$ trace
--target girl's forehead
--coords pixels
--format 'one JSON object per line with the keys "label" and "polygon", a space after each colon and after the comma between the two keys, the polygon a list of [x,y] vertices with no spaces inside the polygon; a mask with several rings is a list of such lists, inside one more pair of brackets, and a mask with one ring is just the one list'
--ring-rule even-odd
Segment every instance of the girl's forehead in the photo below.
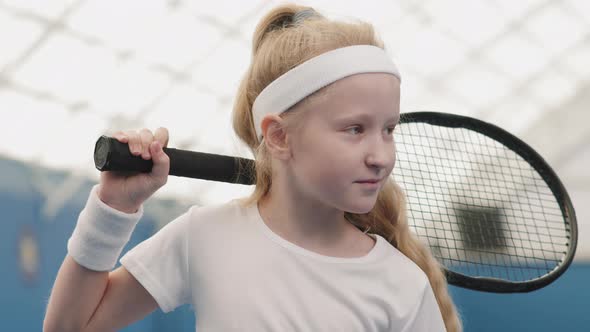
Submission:
{"label": "girl's forehead", "polygon": [[341,87],[354,86],[358,87],[371,86],[388,83],[399,86],[400,81],[397,77],[389,73],[373,72],[375,73],[361,73],[348,76],[340,79],[334,82],[333,85],[336,87]]}
{"label": "girl's forehead", "polygon": [[346,77],[335,82],[324,88],[323,92],[318,99],[331,102],[340,100],[361,99],[365,98],[369,102],[374,99],[383,100],[391,99],[392,100],[399,100],[400,92],[400,81],[393,75],[385,73],[364,73]]}
{"label": "girl's forehead", "polygon": [[319,113],[333,119],[354,116],[360,116],[377,118],[386,117],[397,118],[399,115],[400,91],[399,80],[393,75],[382,73],[371,73],[350,76],[335,82],[326,88],[325,92],[313,98],[311,104],[318,108]]}

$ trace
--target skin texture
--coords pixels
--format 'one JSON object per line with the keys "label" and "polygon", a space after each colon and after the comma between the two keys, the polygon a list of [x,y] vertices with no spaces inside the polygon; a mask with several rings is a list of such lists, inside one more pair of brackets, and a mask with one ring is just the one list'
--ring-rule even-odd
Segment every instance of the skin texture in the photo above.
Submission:
{"label": "skin texture", "polygon": [[[395,163],[395,145],[393,137],[393,129],[399,120],[400,82],[395,76],[384,73],[364,73],[350,76],[333,83],[326,95],[300,107],[312,108],[299,132],[289,132],[281,128],[282,117],[272,114],[264,117],[262,124],[266,145],[273,157],[273,182],[270,195],[259,203],[259,210],[264,221],[273,231],[287,240],[310,250],[327,255],[346,257],[364,256],[372,247],[375,242],[344,218],[344,211],[361,214],[369,212],[375,205],[379,190],[372,190],[354,181],[372,178],[383,178],[390,175]],[[358,118],[362,114],[367,114],[366,118]],[[348,120],[341,119],[352,115]]]}

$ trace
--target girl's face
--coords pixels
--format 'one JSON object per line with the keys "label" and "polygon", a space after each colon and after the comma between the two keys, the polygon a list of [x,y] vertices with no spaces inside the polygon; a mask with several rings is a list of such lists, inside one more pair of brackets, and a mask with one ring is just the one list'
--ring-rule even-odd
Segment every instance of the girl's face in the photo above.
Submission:
{"label": "girl's face", "polygon": [[[333,83],[326,95],[313,100],[305,106],[309,108],[304,124],[292,143],[292,171],[301,189],[316,199],[344,211],[361,214],[369,212],[373,208],[380,189],[392,171],[395,163],[395,145],[393,137],[393,130],[399,120],[400,90],[400,82],[394,75],[383,73],[364,73],[350,76]],[[358,181],[375,178],[382,179],[375,189]]]}

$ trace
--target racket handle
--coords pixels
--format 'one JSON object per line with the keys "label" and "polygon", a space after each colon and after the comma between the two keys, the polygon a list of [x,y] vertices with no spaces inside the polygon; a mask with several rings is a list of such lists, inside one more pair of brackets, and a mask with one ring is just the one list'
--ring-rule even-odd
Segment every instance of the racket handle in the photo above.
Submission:
{"label": "racket handle", "polygon": [[[246,173],[239,172],[238,162],[242,162],[246,170],[250,169],[253,165],[254,161],[250,159],[230,156],[191,151],[164,147],[163,150],[168,156],[170,160],[170,168],[169,175],[222,182],[243,184],[250,185],[255,183],[255,175],[251,176]],[[113,171],[150,172],[153,166],[152,160],[145,160],[139,156],[135,156],[131,154],[127,143],[123,143],[114,138],[103,135],[96,141],[94,152],[94,159],[95,167],[100,171]]]}

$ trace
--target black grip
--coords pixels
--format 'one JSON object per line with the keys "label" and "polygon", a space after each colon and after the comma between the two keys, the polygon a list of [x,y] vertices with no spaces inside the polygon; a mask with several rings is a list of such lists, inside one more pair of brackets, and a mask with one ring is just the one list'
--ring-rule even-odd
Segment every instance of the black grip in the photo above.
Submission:
{"label": "black grip", "polygon": [[[222,182],[251,185],[255,183],[255,172],[250,173],[249,170],[253,169],[253,160],[245,158],[177,149],[164,147],[163,151],[167,154],[170,160],[170,168],[169,175]],[[96,168],[101,171],[150,172],[153,166],[152,160],[145,160],[139,156],[132,155],[127,144],[120,142],[114,138],[103,135],[97,140],[94,151],[94,160]],[[238,163],[242,163],[242,172],[240,172]]]}

